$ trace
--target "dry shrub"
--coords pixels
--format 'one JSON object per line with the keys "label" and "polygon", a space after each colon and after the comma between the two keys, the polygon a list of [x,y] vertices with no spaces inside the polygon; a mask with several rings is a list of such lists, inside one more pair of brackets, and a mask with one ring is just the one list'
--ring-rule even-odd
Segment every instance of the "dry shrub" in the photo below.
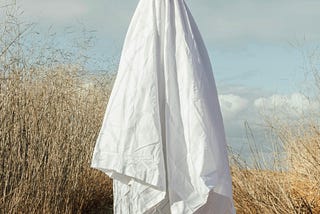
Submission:
{"label": "dry shrub", "polygon": [[[32,50],[25,46],[26,36],[33,36],[30,27],[19,23],[15,15],[9,11],[15,11],[16,4],[8,7],[7,15],[1,23],[0,42],[0,179],[0,213],[82,213],[94,210],[107,209],[106,205],[112,205],[112,183],[104,174],[90,168],[90,161],[93,148],[99,129],[109,94],[113,75],[91,76],[84,72],[84,66],[80,56],[78,61],[67,62],[66,57],[67,51],[41,44],[35,44]],[[39,52],[33,53],[39,46]]]}
{"label": "dry shrub", "polygon": [[1,115],[0,132],[1,137],[0,141],[1,187],[0,208],[6,213],[15,213],[19,212],[28,213],[40,212],[47,213],[77,213],[90,206],[96,205],[101,202],[111,200],[111,184],[105,175],[93,170],[89,166],[93,147],[101,121],[107,98],[107,93],[100,88],[92,87],[84,87],[83,76],[78,76],[77,67],[67,66],[62,66],[54,68],[45,68],[29,70],[27,75],[25,70],[9,72],[1,81],[0,102]]}
{"label": "dry shrub", "polygon": [[[274,164],[267,163],[265,164],[252,164],[256,167],[250,167],[238,158],[233,161],[232,172],[235,204],[237,209],[237,213],[299,213],[320,213],[320,131],[318,123],[312,118],[316,118],[317,112],[309,112],[309,115],[303,114],[295,118],[283,118],[279,116],[271,115],[266,115],[265,119],[271,133],[277,139],[274,153],[275,159]],[[257,162],[263,160],[262,154],[256,151],[254,158]]]}

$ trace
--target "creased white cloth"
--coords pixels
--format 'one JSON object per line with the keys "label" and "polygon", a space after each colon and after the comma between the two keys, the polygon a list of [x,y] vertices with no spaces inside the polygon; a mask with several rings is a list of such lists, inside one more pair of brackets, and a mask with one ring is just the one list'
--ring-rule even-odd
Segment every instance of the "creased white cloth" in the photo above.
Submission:
{"label": "creased white cloth", "polygon": [[140,0],[131,22],[125,39],[117,75],[107,107],[103,122],[94,151],[91,166],[104,172],[114,180],[114,212],[118,214],[162,213],[183,214],[191,213],[208,214],[224,214],[235,213],[232,197],[232,186],[226,147],[225,133],[214,79],[210,61],[204,44],[195,22],[184,0]]}

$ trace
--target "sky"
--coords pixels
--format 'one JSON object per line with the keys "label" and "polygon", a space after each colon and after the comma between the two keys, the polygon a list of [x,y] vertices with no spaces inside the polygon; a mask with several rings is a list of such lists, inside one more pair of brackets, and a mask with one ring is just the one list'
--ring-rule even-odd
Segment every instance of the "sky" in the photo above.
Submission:
{"label": "sky", "polygon": [[[320,0],[314,0],[218,0],[185,0],[200,30],[209,53],[218,90],[229,145],[239,151],[246,146],[248,127],[252,128],[256,141],[268,150],[270,145],[263,131],[265,127],[262,113],[267,109],[272,110],[276,107],[282,109],[289,106],[297,109],[291,113],[296,116],[297,112],[308,111],[317,108],[318,104],[307,99],[300,90],[306,83],[306,74],[304,53],[305,49],[313,48],[319,45],[320,37],[320,29],[316,20],[320,20]],[[95,31],[95,45],[91,51],[94,55],[99,57],[103,63],[118,62],[126,32],[137,4],[138,0],[31,0],[17,0],[24,14],[25,19],[36,23],[40,31],[45,31],[50,25],[53,31],[60,32],[60,40],[64,41],[63,29],[69,26],[76,28],[83,24],[87,29]]]}

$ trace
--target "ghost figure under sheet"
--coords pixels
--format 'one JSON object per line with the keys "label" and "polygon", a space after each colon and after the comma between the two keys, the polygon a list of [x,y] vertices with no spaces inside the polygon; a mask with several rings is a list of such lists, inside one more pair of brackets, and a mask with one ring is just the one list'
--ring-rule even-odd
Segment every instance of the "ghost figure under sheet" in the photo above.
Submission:
{"label": "ghost figure under sheet", "polygon": [[95,147],[91,166],[104,172],[113,179],[114,203],[114,213],[119,214],[161,213],[166,214],[187,214],[191,213],[208,214],[224,214],[235,213],[232,197],[232,188],[223,122],[211,65],[206,48],[193,18],[184,0],[140,0],[130,25],[125,39],[117,75],[106,110],[102,126]]}

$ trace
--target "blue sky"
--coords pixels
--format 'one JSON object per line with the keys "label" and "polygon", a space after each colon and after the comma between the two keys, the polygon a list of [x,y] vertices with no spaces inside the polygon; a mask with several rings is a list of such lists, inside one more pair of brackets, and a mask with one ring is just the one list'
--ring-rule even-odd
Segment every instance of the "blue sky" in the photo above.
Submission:
{"label": "blue sky", "polygon": [[[320,31],[315,20],[320,20],[320,2],[316,0],[273,0],[269,1],[253,0],[233,0],[229,1],[215,0],[186,0],[186,1],[196,20],[204,39],[212,61],[215,76],[218,83],[229,84],[237,84],[261,88],[282,93],[289,93],[294,92],[296,83],[302,79],[304,73],[299,69],[302,63],[299,51],[289,44],[303,41],[308,44],[316,43],[320,38]],[[137,4],[138,0],[123,1],[119,0],[97,0],[93,1],[85,0],[58,0],[54,1],[44,0],[20,0],[22,8],[28,18],[43,27],[51,26],[58,31],[67,26],[74,26],[80,21],[89,29],[96,30],[96,47],[93,52],[105,57],[119,57],[126,31]]]}
{"label": "blue sky", "polygon": [[[300,92],[300,87],[304,82],[305,71],[302,66],[304,62],[300,51],[306,47],[314,47],[319,44],[320,38],[319,22],[320,18],[320,0],[270,0],[266,1],[258,0],[185,0],[191,11],[199,27],[208,50],[213,66],[224,117],[228,140],[232,146],[239,148],[246,139],[244,122],[248,121],[255,131],[258,140],[267,144],[262,133],[262,122],[260,114],[262,109],[267,109],[276,105],[283,107],[283,100],[286,100],[287,106],[293,106],[299,108],[305,108],[298,104],[306,103],[304,97]],[[110,63],[110,59],[119,60],[122,44],[131,18],[139,0],[57,0],[53,1],[45,0],[18,0],[26,20],[38,23],[38,27],[40,31],[52,26],[53,31],[62,32],[65,27],[70,26],[77,27],[81,21],[89,30],[95,30],[95,40],[96,44],[91,53],[100,58],[102,62]],[[64,36],[61,32],[59,40],[64,41]]]}

